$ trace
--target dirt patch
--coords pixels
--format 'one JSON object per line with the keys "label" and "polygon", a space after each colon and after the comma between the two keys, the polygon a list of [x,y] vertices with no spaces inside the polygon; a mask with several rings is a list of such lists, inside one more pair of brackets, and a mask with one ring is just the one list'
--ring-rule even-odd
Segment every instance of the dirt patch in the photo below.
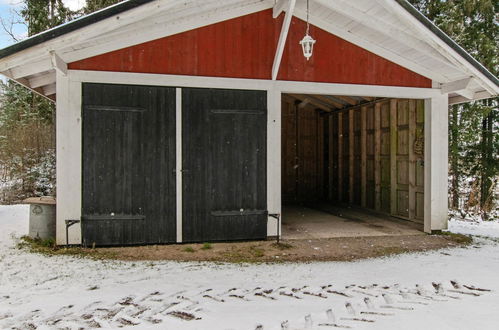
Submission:
{"label": "dirt patch", "polygon": [[282,241],[278,244],[274,241],[263,241],[169,245],[157,245],[92,249],[88,248],[60,248],[37,246],[33,247],[33,241],[23,243],[20,247],[28,247],[32,252],[43,253],[49,255],[70,255],[86,257],[97,259],[111,259],[133,261],[147,260],[154,261],[168,260],[181,261],[248,262],[289,262],[298,261],[302,262],[317,261],[349,261],[412,252],[434,250],[444,248],[465,246],[472,242],[471,238],[463,235],[449,234],[442,235],[387,236],[375,237],[343,238],[305,240],[288,240]]}
{"label": "dirt patch", "polygon": [[169,245],[159,245],[119,248],[106,248],[96,249],[102,253],[112,255],[121,260],[155,260],[198,261],[238,262],[281,262],[299,261],[303,262],[310,261],[347,261],[398,254],[416,251],[425,251],[451,247],[457,247],[469,244],[471,240],[460,236],[440,235],[419,235],[417,236],[347,238],[320,239],[314,240],[292,240],[282,241],[279,245],[274,241],[242,242],[228,243],[212,243],[208,250],[205,244]]}

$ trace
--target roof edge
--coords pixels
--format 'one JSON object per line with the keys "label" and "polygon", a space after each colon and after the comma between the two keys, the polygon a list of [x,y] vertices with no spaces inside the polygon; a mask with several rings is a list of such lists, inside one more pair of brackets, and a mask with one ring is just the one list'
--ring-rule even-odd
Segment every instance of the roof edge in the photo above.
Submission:
{"label": "roof edge", "polygon": [[437,26],[429,19],[418,10],[410,3],[406,0],[394,0],[427,28],[444,42],[478,70],[478,71],[484,75],[492,82],[499,88],[499,79],[493,74],[484,66],[479,62],[471,55]]}
{"label": "roof edge", "polygon": [[0,59],[4,58],[47,41],[51,40],[63,35],[100,21],[147,3],[151,2],[156,0],[128,0],[81,17],[50,29],[30,37],[0,50]]}

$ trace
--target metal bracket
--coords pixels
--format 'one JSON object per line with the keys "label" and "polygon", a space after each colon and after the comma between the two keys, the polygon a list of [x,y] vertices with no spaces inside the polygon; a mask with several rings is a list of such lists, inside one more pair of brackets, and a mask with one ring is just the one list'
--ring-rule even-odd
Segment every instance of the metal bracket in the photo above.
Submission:
{"label": "metal bracket", "polygon": [[280,217],[282,215],[278,213],[272,214],[269,213],[268,216],[276,219],[277,221],[277,238],[276,240],[279,245],[280,237]]}
{"label": "metal bracket", "polygon": [[73,225],[82,222],[79,220],[65,220],[66,228],[66,246],[69,246],[69,227],[73,226]]}

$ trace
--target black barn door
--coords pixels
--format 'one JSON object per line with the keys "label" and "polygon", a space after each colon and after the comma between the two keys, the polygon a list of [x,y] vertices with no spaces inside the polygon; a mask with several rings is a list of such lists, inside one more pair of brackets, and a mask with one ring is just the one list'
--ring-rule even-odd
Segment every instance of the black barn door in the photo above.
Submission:
{"label": "black barn door", "polygon": [[267,111],[266,91],[252,91],[205,89],[183,89],[182,96],[183,111],[182,126],[183,147],[182,151],[183,175],[183,242],[254,239],[264,239],[267,234],[266,149]]}
{"label": "black barn door", "polygon": [[85,245],[122,245],[175,242],[176,238],[175,133],[175,88],[97,84],[83,84],[83,175],[82,236]]}

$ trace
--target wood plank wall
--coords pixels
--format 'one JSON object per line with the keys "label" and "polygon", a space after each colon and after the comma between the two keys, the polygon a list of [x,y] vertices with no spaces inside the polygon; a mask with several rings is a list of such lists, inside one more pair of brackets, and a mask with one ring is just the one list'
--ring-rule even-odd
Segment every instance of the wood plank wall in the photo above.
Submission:
{"label": "wood plank wall", "polygon": [[383,100],[331,113],[329,117],[329,160],[334,162],[328,165],[330,190],[328,194],[330,201],[336,201],[373,209],[399,217],[423,223],[424,211],[424,131],[424,100],[391,99]]}
{"label": "wood plank wall", "polygon": [[283,202],[307,202],[324,200],[363,207],[422,223],[424,215],[424,100],[386,99],[347,109],[328,113],[321,113],[311,107],[300,108],[290,99],[284,99],[282,107],[283,118],[282,139]]}
{"label": "wood plank wall", "polygon": [[326,199],[327,189],[326,177],[327,171],[323,168],[327,164],[324,160],[327,155],[324,149],[326,121],[320,111],[311,106],[306,106],[301,108],[292,100],[283,100],[282,105],[282,195],[283,203],[302,203],[313,202]]}

